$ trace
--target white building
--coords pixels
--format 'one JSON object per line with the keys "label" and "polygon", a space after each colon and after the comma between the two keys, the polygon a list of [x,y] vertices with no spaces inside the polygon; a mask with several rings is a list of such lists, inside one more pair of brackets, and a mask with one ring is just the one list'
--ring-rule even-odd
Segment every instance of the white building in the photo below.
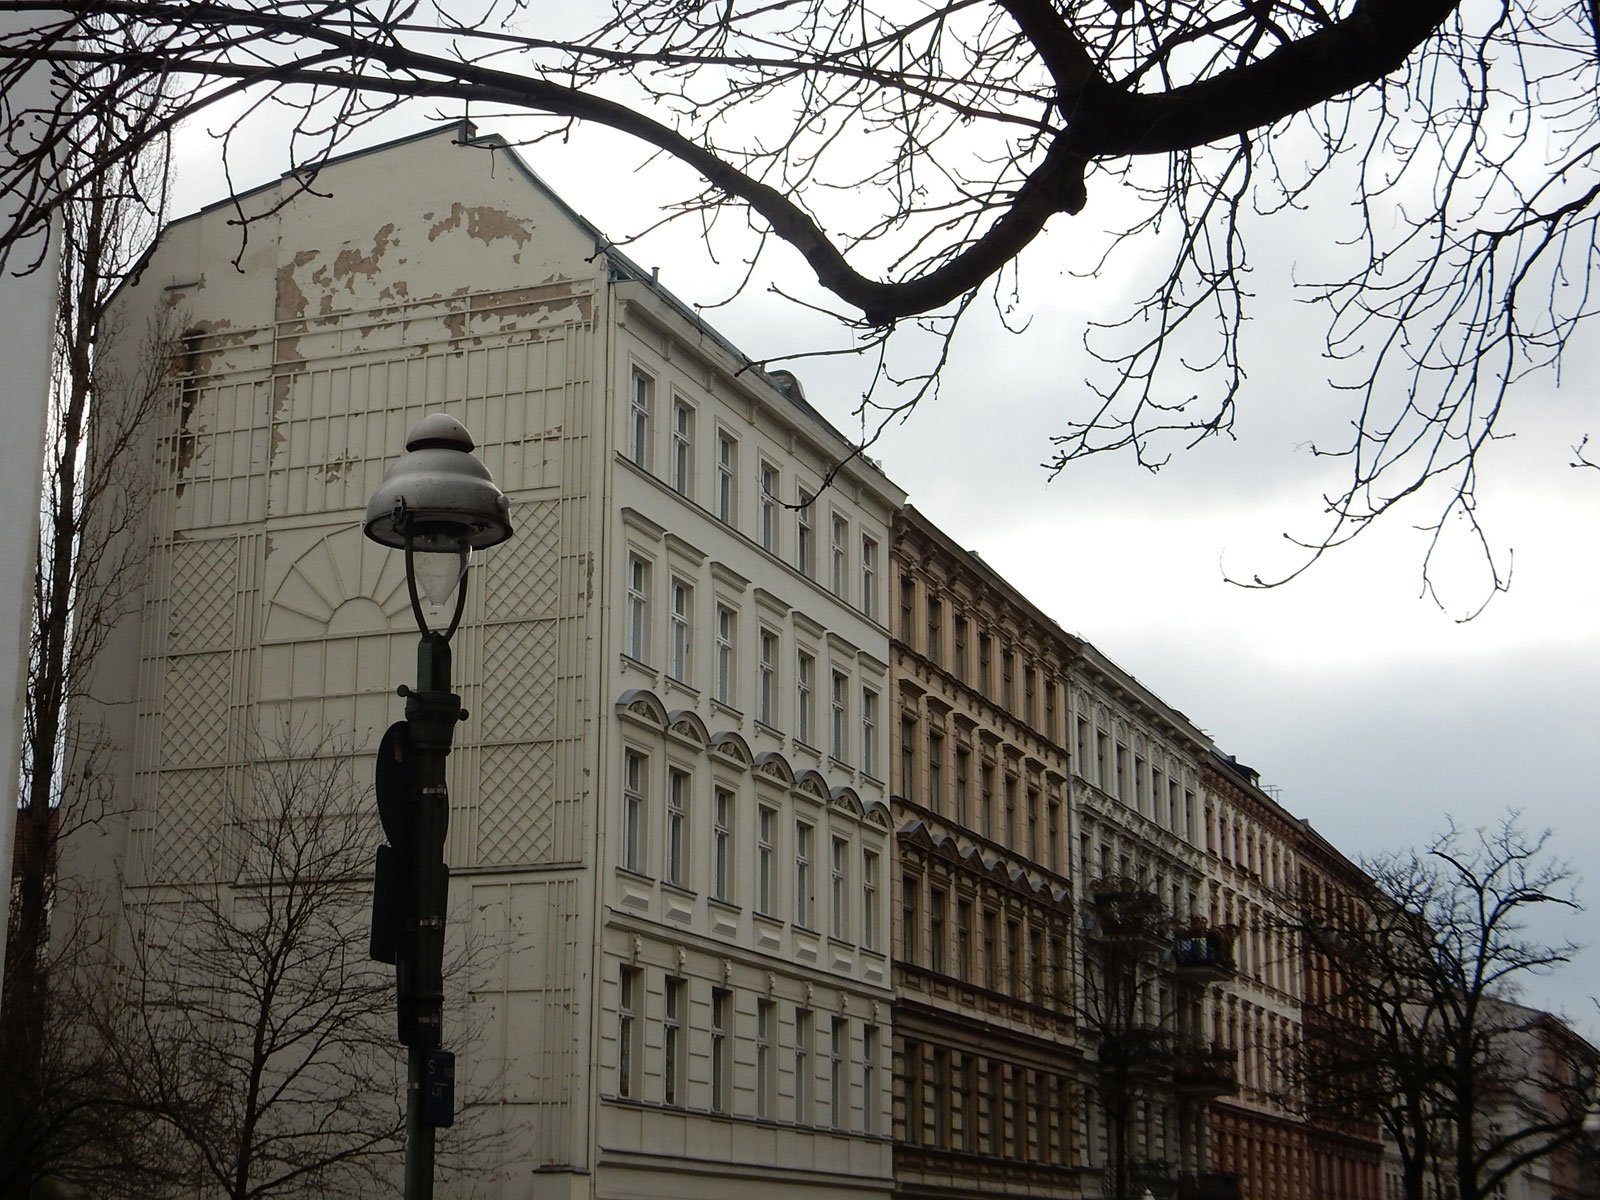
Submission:
{"label": "white building", "polygon": [[306,192],[290,177],[237,200],[256,219],[243,239],[231,201],[172,224],[126,299],[124,327],[137,330],[157,305],[179,304],[188,332],[169,422],[153,439],[157,492],[147,533],[154,558],[141,613],[99,665],[133,818],[106,842],[133,889],[227,876],[226,796],[267,729],[286,722],[369,748],[400,711],[394,686],[411,681],[414,638],[399,556],[362,539],[361,510],[414,423],[438,409],[462,419],[512,506],[516,538],[483,556],[454,647],[457,688],[469,713],[450,759],[452,907],[497,954],[471,988],[481,1031],[463,1052],[462,1074],[493,1086],[507,1143],[526,1158],[504,1168],[499,1194],[516,1197],[880,1195],[891,1189],[888,881],[886,564],[890,518],[904,496],[806,404],[794,380],[761,372],[570,211],[502,143],[459,124],[328,164]]}

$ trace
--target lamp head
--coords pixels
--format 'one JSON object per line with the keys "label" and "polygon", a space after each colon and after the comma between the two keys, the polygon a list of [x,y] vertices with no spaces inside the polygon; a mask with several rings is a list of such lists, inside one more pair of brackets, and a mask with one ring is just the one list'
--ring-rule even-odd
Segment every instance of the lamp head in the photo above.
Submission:
{"label": "lamp head", "polygon": [[471,454],[475,444],[464,425],[446,414],[434,414],[423,419],[407,437],[407,454],[394,463],[369,501],[364,528],[367,538],[394,549],[405,549],[409,539],[413,552],[456,554],[464,544],[468,550],[495,546],[512,536],[508,499],[496,486],[487,468]]}
{"label": "lamp head", "polygon": [[[465,594],[462,584],[471,550],[494,546],[510,538],[509,500],[494,483],[487,469],[471,453],[475,445],[463,424],[446,414],[433,414],[419,423],[407,437],[407,454],[392,465],[368,503],[364,533],[376,543],[405,551],[407,582],[416,621],[423,634],[448,640],[462,616]],[[454,612],[446,629],[433,632],[423,610],[419,588],[434,608],[445,608],[455,596]]]}

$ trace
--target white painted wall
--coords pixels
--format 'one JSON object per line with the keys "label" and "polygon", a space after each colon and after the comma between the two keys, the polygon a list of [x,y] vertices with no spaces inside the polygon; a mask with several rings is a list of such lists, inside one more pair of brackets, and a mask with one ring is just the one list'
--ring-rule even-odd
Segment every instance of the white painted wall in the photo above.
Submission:
{"label": "white painted wall", "polygon": [[[0,439],[0,512],[7,514],[0,522],[0,779],[16,780],[19,773],[29,625],[29,601],[37,543],[40,486],[55,299],[56,247],[40,239],[14,248],[8,258],[0,261],[0,329],[4,329],[4,372],[0,372],[0,413],[5,419],[6,436]],[[0,127],[10,129],[13,121],[31,105],[48,103],[48,75],[41,71],[27,77],[20,85],[0,94]],[[0,803],[0,879],[10,879],[16,810],[14,802]],[[3,980],[7,909],[0,912],[0,990]],[[37,18],[34,14],[0,14],[0,27]],[[0,221],[12,214],[0,211]]]}

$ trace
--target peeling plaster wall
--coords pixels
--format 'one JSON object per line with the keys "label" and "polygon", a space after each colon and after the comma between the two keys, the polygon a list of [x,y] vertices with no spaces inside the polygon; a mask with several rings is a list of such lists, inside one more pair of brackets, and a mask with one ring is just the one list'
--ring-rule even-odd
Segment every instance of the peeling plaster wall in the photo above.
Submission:
{"label": "peeling plaster wall", "polygon": [[512,504],[518,539],[481,557],[455,648],[457,685],[472,719],[461,726],[450,762],[454,924],[495,949],[451,1017],[482,1032],[461,1050],[464,1094],[487,1095],[490,1115],[536,1163],[584,1168],[588,1160],[587,955],[592,917],[585,877],[591,854],[589,627],[595,601],[587,579],[602,335],[593,323],[605,269],[591,238],[501,153],[451,143],[455,129],[329,165],[304,195],[286,180],[240,199],[253,220],[246,236],[230,203],[173,224],[123,305],[121,327],[144,330],[158,308],[176,308],[185,339],[173,367],[172,399],[147,448],[156,488],[148,519],[150,578],[98,681],[135,805],[124,830],[89,855],[105,873],[123,868],[136,895],[157,895],[167,884],[231,879],[234,822],[249,817],[248,764],[288,728],[304,750],[317,740],[365,759],[402,707],[393,689],[414,679],[416,640],[399,556],[366,541],[360,528],[366,500],[422,415],[442,409],[463,420]]}
{"label": "peeling plaster wall", "polygon": [[[125,872],[132,898],[158,897],[172,884],[232,878],[236,822],[249,818],[248,765],[282,728],[329,738],[358,755],[358,776],[384,727],[402,712],[393,688],[413,679],[415,644],[400,556],[370,544],[359,531],[366,501],[421,416],[442,409],[462,419],[513,505],[514,540],[483,555],[454,645],[457,688],[469,713],[450,759],[452,931],[469,931],[478,949],[449,1007],[461,1094],[486,1097],[479,1116],[505,1135],[497,1195],[534,1198],[663,1195],[738,1197],[756,1180],[776,1196],[869,1200],[890,1190],[890,988],[885,910],[875,933],[833,938],[797,919],[781,930],[683,891],[623,877],[617,843],[624,747],[649,746],[663,774],[671,751],[709,787],[714,774],[740,790],[741,853],[753,847],[756,797],[816,822],[819,888],[832,836],[880,854],[879,906],[888,898],[887,728],[880,729],[876,772],[853,750],[833,754],[732,705],[619,654],[629,545],[661,556],[656,617],[665,623],[668,563],[701,579],[700,672],[710,673],[712,596],[741,605],[743,694],[756,688],[758,628],[770,627],[861,688],[887,696],[886,573],[851,571],[839,594],[756,539],[758,459],[781,461],[788,479],[814,486],[849,447],[677,304],[642,282],[614,284],[594,236],[503,152],[453,143],[455,128],[329,164],[303,196],[286,180],[238,199],[254,220],[243,237],[232,203],[175,223],[124,303],[123,327],[143,329],[157,308],[176,307],[187,336],[173,366],[171,403],[146,452],[157,486],[148,521],[151,577],[96,686],[125,753],[116,765],[135,804],[124,828],[100,849],[101,876]],[[813,1110],[755,1118],[753,1028],[758,995],[780,1001],[790,1041],[795,1005],[815,1006],[818,1037],[837,1018],[848,1035],[838,1129],[824,1128],[825,1044],[812,1048]],[[677,970],[689,986],[688,1101],[619,1093],[618,963],[648,970],[649,1079],[659,1080],[662,972]],[[904,496],[873,467],[851,461],[815,513],[819,563],[827,563],[830,514],[887,557],[891,515]],[[656,472],[627,459],[632,370],[649,371],[658,388]],[[708,1022],[720,987],[730,988],[731,1113],[712,1115]],[[668,485],[669,413],[681,401],[695,408],[695,485]],[[714,508],[718,430],[739,441],[739,510],[724,520]],[[665,729],[643,691],[692,711],[678,725],[724,735],[716,749]],[[860,1070],[870,1027],[880,1051],[873,1083]],[[709,845],[704,806],[694,836]]]}

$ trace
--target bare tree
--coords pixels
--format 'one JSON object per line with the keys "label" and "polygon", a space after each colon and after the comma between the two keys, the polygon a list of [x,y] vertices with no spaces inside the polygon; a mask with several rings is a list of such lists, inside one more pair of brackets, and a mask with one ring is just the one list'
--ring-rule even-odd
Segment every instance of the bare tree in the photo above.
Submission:
{"label": "bare tree", "polygon": [[[1436,534],[1455,513],[1481,538],[1473,500],[1479,454],[1496,435],[1509,387],[1530,369],[1554,365],[1591,306],[1595,220],[1600,211],[1596,7],[1587,0],[1069,0],[798,0],[784,4],[642,0],[536,16],[516,0],[344,0],[329,4],[139,0],[63,8],[3,0],[22,28],[0,39],[0,84],[45,59],[57,68],[59,101],[37,152],[21,147],[0,191],[25,203],[0,247],[41,223],[66,189],[48,164],[125,82],[158,75],[181,101],[171,116],[126,115],[121,143],[136,149],[180,119],[214,110],[287,111],[294,159],[312,188],[315,164],[374,117],[412,100],[545,117],[531,137],[563,135],[580,122],[618,130],[698,176],[666,211],[725,237],[746,225],[752,264],[776,240],[796,248],[871,351],[908,317],[939,335],[931,360],[892,376],[886,358],[863,411],[868,433],[934,387],[957,321],[985,293],[1010,310],[1020,254],[1051,224],[1067,217],[1091,271],[1108,226],[1117,242],[1160,247],[1144,298],[1085,332],[1103,366],[1068,406],[1051,469],[1112,450],[1157,468],[1173,448],[1227,433],[1246,384],[1249,250],[1267,231],[1305,209],[1327,214],[1325,245],[1344,249],[1307,289],[1324,310],[1332,382],[1351,393],[1350,439],[1315,450],[1348,463],[1347,487],[1328,497],[1328,525],[1301,540],[1308,560],[1358,534],[1394,505],[1433,495]],[[225,154],[248,124],[222,123]]]}
{"label": "bare tree", "polygon": [[401,1058],[396,1052],[393,981],[367,955],[371,857],[378,838],[369,796],[355,783],[351,756],[287,746],[260,757],[228,814],[233,867],[223,882],[131,891],[122,1002],[98,1011],[96,1023],[102,1042],[118,1056],[118,1084],[133,1105],[180,1147],[193,1185],[235,1200],[274,1196],[354,1196],[389,1177],[404,1128]]}
{"label": "bare tree", "polygon": [[1464,1200],[1482,1200],[1522,1168],[1577,1147],[1600,1067],[1596,1052],[1552,1017],[1514,1002],[1519,985],[1568,961],[1576,946],[1543,940],[1529,927],[1550,908],[1576,908],[1570,871],[1548,854],[1549,833],[1529,837],[1512,814],[1497,826],[1465,834],[1451,827],[1424,851],[1384,855],[1365,864],[1375,887],[1365,906],[1307,913],[1302,933],[1308,952],[1326,957],[1341,988],[1316,1021],[1306,1021],[1295,1074],[1304,1101],[1320,1120],[1365,1116],[1379,1121],[1400,1157],[1406,1200],[1425,1200],[1443,1180]]}
{"label": "bare tree", "polygon": [[[142,555],[123,535],[141,510],[146,492],[136,455],[130,453],[165,394],[163,371],[167,347],[159,330],[150,333],[147,356],[132,376],[115,372],[96,357],[112,294],[148,245],[162,211],[166,182],[165,144],[154,144],[146,154],[119,159],[109,171],[80,158],[61,162],[61,171],[90,177],[60,208],[58,224],[62,246],[40,535],[33,587],[16,860],[11,885],[4,994],[0,999],[0,1068],[8,1082],[0,1103],[0,1153],[12,1170],[0,1193],[58,1171],[66,1159],[111,1164],[129,1157],[112,1144],[132,1136],[106,1113],[113,1100],[100,1086],[105,1067],[95,1050],[76,1041],[66,1019],[81,999],[70,995],[72,964],[93,938],[89,926],[72,920],[51,928],[57,851],[77,822],[97,819],[114,800],[89,783],[103,751],[98,733],[80,721],[69,746],[67,713],[82,695],[90,664],[125,611],[141,577]],[[82,775],[81,802],[64,826],[60,804],[64,766],[69,760]],[[122,98],[128,109],[159,107],[159,96],[147,92]],[[87,1149],[102,1132],[109,1142],[93,1154]],[[97,422],[90,448],[91,412]]]}

